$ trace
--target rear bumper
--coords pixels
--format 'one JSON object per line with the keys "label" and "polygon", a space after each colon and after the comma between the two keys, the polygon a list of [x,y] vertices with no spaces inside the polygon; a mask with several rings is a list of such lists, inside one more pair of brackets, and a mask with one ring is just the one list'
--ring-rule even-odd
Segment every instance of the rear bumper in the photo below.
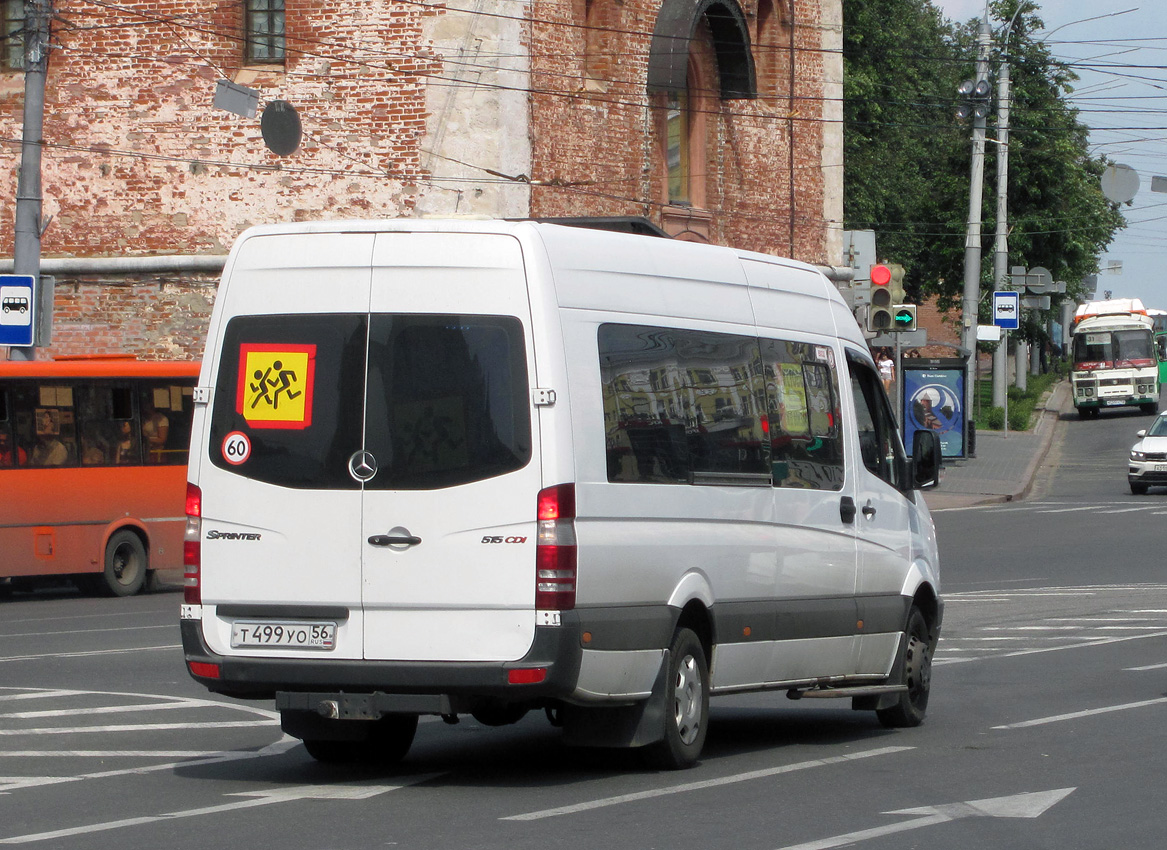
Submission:
{"label": "rear bumper", "polygon": [[[582,656],[578,618],[565,611],[561,627],[538,627],[529,652],[521,659],[510,662],[415,662],[237,657],[219,655],[210,650],[201,636],[200,620],[181,620],[180,625],[185,658],[190,670],[191,663],[215,665],[218,677],[199,675],[192,671],[192,677],[213,692],[238,698],[273,699],[277,691],[363,692],[444,697],[449,701],[423,700],[419,705],[451,705],[454,709],[482,698],[516,702],[567,698],[576,688]],[[547,674],[540,682],[528,684],[511,684],[507,677],[512,669],[544,668]]]}

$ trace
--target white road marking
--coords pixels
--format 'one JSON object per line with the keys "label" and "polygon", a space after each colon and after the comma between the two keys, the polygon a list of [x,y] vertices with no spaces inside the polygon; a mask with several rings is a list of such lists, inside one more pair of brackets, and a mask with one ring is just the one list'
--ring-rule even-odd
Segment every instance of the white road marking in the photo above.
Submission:
{"label": "white road marking", "polygon": [[1006,730],[1027,728],[1120,711],[1135,709],[1158,704],[1167,704],[1167,697],[1120,705],[1074,712],[1010,724],[991,727],[995,730]]}
{"label": "white road marking", "polygon": [[97,772],[59,777],[7,777],[0,780],[0,793],[21,788],[32,788],[49,785],[133,775],[143,775],[151,773],[172,771],[178,768],[248,760],[282,754],[299,745],[300,741],[285,735],[279,740],[259,750],[253,751],[237,751],[213,753],[190,760],[186,759],[159,764],[138,766]]}
{"label": "white road marking", "polygon": [[953,663],[965,663],[984,660],[992,660],[1073,649],[1078,649],[1157,637],[1167,637],[1167,631],[1157,631],[1144,634],[1102,638],[1083,642],[1050,647],[1038,647],[967,658],[936,658],[933,662],[934,666]]}
{"label": "white road marking", "polygon": [[242,801],[140,817],[0,839],[0,844],[23,844],[89,834],[178,819],[218,814],[272,804],[312,799],[333,800],[361,800],[431,779],[434,775],[426,775],[393,785],[320,785],[298,786],[251,792],[241,792],[227,796],[241,796],[251,798]]}
{"label": "white road marking", "polygon": [[245,721],[218,721],[198,723],[186,723],[180,722],[164,724],[127,724],[85,727],[43,727],[23,729],[0,729],[0,736],[12,736],[99,733],[165,731],[187,729],[241,728],[270,726],[272,722],[263,720],[247,720]]}
{"label": "white road marking", "polygon": [[3,634],[4,638],[23,637],[52,637],[77,634],[89,634],[113,632],[139,632],[154,629],[163,629],[176,630],[177,624],[170,624],[166,625],[154,625],[127,627],[105,628],[52,631],[47,631],[28,633],[21,633]]}
{"label": "white road marking", "polygon": [[1131,671],[1138,672],[1162,669],[1167,668],[1167,663],[1159,663],[1161,664],[1156,664],[1137,667],[1124,668],[1125,671]]}
{"label": "white road marking", "polygon": [[857,753],[773,767],[725,777],[653,789],[599,799],[591,801],[500,818],[509,821],[532,821],[557,816],[577,813],[632,802],[766,778],[772,776],[863,759],[905,752],[914,749],[913,747],[886,747]]}
{"label": "white road marking", "polygon": [[182,644],[171,644],[142,647],[62,653],[48,653],[18,656],[0,656],[0,662],[88,657],[94,656],[163,650],[173,650],[182,648]]}
{"label": "white road marking", "polygon": [[[82,711],[86,715],[128,713],[148,711],[159,711],[183,708],[198,708],[203,707],[196,701],[187,700],[183,699],[164,703],[145,703],[133,705],[118,705],[86,708]],[[79,713],[77,709],[50,709],[48,710],[32,711],[6,714],[0,713],[0,717],[20,719],[28,719],[58,717],[76,717]]]}
{"label": "white road marking", "polygon": [[1076,788],[1066,788],[1044,792],[1024,793],[1011,796],[943,805],[914,808],[884,813],[892,815],[919,815],[911,820],[786,847],[781,850],[829,850],[863,841],[969,817],[1036,818],[1073,792]]}

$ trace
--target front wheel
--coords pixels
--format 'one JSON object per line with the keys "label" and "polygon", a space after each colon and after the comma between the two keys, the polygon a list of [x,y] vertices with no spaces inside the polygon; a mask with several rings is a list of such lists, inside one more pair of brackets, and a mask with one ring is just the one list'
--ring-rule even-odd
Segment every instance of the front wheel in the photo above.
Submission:
{"label": "front wheel", "polygon": [[685,769],[695,764],[703,747],[707,731],[709,712],[709,684],[708,665],[702,644],[692,630],[684,628],[677,630],[670,647],[666,685],[663,739],[653,745],[649,752],[651,760],[659,767],[666,769]]}
{"label": "front wheel", "polygon": [[913,605],[908,615],[905,639],[906,643],[900,665],[901,673],[900,683],[907,685],[907,691],[900,694],[897,703],[889,708],[876,710],[878,718],[885,727],[898,728],[919,726],[924,720],[930,692],[931,675],[932,641],[927,622],[919,608]]}
{"label": "front wheel", "polygon": [[100,577],[100,590],[107,595],[123,597],[137,594],[143,587],[146,579],[148,564],[147,552],[140,538],[133,531],[123,530],[112,535],[106,547],[104,571]]}
{"label": "front wheel", "polygon": [[1148,491],[1149,485],[1142,483],[1130,482],[1129,486],[1132,494],[1137,495],[1145,495]]}

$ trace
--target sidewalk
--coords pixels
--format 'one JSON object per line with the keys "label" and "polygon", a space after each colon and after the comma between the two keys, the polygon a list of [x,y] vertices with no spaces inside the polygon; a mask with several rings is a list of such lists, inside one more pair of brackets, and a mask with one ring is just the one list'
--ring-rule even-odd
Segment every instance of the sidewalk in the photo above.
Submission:
{"label": "sidewalk", "polygon": [[1070,409],[1071,401],[1068,381],[1063,381],[1038,405],[1036,425],[1028,432],[979,431],[976,435],[976,458],[946,460],[939,487],[924,492],[924,498],[930,509],[960,508],[978,504],[1010,501],[1024,497],[1030,489],[1035,472],[1051,445],[1060,414]]}

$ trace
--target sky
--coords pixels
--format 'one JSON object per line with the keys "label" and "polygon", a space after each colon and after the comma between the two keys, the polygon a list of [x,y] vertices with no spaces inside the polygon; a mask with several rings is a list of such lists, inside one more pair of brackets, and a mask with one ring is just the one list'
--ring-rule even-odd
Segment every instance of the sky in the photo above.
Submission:
{"label": "sky", "polygon": [[[1036,35],[1044,39],[1053,56],[1072,65],[1080,78],[1070,99],[1079,108],[1079,120],[1090,128],[1091,153],[1131,167],[1138,174],[1140,185],[1131,205],[1122,207],[1128,226],[1119,232],[1100,261],[1097,298],[1109,290],[1114,298],[1140,298],[1146,306],[1167,309],[1167,193],[1151,193],[1152,176],[1167,177],[1167,2],[1163,0],[1038,0],[1046,29]],[[985,15],[985,0],[930,0],[951,20],[961,22]],[[986,169],[985,197],[995,197],[995,174]],[[990,25],[997,34],[1003,24],[990,18]]]}

